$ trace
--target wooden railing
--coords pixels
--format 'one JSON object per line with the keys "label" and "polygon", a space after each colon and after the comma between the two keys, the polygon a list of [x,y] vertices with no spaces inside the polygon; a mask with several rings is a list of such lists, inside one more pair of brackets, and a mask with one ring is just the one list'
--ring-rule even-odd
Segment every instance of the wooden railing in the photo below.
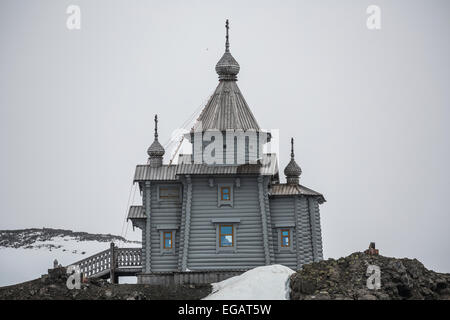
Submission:
{"label": "wooden railing", "polygon": [[110,249],[105,250],[72,264],[79,267],[80,271],[85,278],[110,277],[114,283],[117,272],[125,273],[136,274],[141,267],[141,248],[119,248],[115,247],[114,243],[111,243]]}

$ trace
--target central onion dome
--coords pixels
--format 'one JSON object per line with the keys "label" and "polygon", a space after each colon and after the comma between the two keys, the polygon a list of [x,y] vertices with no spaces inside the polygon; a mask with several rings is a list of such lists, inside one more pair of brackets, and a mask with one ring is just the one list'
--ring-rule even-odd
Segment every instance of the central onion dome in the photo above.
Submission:
{"label": "central onion dome", "polygon": [[215,70],[219,76],[219,80],[237,80],[237,75],[240,71],[240,67],[238,63],[231,54],[229,48],[229,23],[226,19],[226,47],[225,52],[219,61],[216,65]]}
{"label": "central onion dome", "polygon": [[295,162],[294,155],[293,142],[294,144],[293,138],[291,138],[291,159],[290,161],[284,170],[284,172],[288,184],[299,184],[299,178],[302,172],[302,171],[299,165]]}

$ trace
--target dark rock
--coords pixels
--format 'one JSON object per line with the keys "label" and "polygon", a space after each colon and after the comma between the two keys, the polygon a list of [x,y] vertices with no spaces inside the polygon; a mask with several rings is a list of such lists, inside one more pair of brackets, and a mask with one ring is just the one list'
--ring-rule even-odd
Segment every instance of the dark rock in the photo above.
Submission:
{"label": "dark rock", "polygon": [[[306,265],[300,270],[292,275],[290,279],[290,299],[314,300],[326,298],[328,293],[330,299],[342,300],[346,299],[365,300],[387,300],[392,299],[396,300],[435,299],[450,299],[450,274],[442,274],[427,270],[417,259],[398,259],[375,255],[369,255],[362,253],[355,253],[349,256],[337,259],[331,259]],[[381,289],[371,289],[367,288],[367,269],[368,265],[377,265],[381,271]]]}

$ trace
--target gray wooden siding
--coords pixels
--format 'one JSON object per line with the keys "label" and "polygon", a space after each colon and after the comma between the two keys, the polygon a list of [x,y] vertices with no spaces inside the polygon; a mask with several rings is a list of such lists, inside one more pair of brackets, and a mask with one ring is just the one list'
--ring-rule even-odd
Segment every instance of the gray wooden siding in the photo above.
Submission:
{"label": "gray wooden siding", "polygon": [[[235,183],[235,178],[222,178],[214,177],[214,186],[210,187],[207,177],[192,176],[192,196],[189,244],[187,262],[187,267],[192,270],[243,268],[251,268],[265,264],[265,260],[262,229],[262,223],[257,181],[257,177],[240,177],[240,187],[234,187],[234,207],[217,207],[217,183]],[[222,218],[240,219],[235,235],[237,243],[237,253],[216,252],[216,227],[211,220]]]}
{"label": "gray wooden siding", "polygon": [[[138,227],[142,229],[142,260],[144,264],[144,272],[157,272],[191,270],[246,269],[272,263],[285,265],[295,270],[304,264],[323,259],[323,253],[320,220],[319,203],[317,197],[295,196],[278,196],[268,198],[267,179],[263,178],[263,188],[258,184],[258,176],[240,176],[237,184],[236,177],[214,176],[182,176],[177,184],[181,187],[182,197],[180,202],[163,202],[158,199],[158,186],[169,184],[166,182],[147,182],[143,190],[143,207],[147,218],[139,220]],[[217,252],[216,242],[217,238],[216,229],[213,219],[240,219],[235,232],[236,252]],[[161,254],[161,234],[157,227],[161,225],[177,225],[174,254]],[[218,206],[218,184],[233,184],[233,207]],[[284,224],[290,228],[293,250],[279,250],[278,228]],[[265,209],[265,223],[268,227],[268,233],[264,236],[261,207]],[[186,211],[190,212],[189,222],[186,224]],[[269,260],[267,256],[267,245],[269,249]],[[193,193],[188,197],[188,189]],[[209,186],[212,178],[213,186]],[[190,189],[188,181],[192,181]],[[267,240],[265,249],[264,238]],[[184,248],[187,240],[188,246]]]}
{"label": "gray wooden siding", "polygon": [[311,227],[310,218],[308,198],[302,196],[298,199],[297,203],[298,209],[297,207],[298,213],[297,217],[298,219],[297,223],[298,249],[300,254],[299,261],[301,265],[313,262],[313,251],[312,244]]}
{"label": "gray wooden siding", "polygon": [[309,205],[311,224],[311,228],[313,240],[313,245],[314,261],[318,261],[323,260],[323,254],[322,239],[321,232],[320,217],[319,204],[316,198],[309,198]]}
{"label": "gray wooden siding", "polygon": [[284,225],[284,226],[288,225],[295,226],[295,198],[291,196],[292,197],[275,197],[270,199],[270,207],[272,226],[272,233],[274,241],[275,259],[275,263],[284,265],[297,271],[297,249],[298,251],[296,231],[294,227],[291,227],[291,239],[293,247],[293,251],[287,250],[279,250],[280,245],[278,235],[278,230],[277,226]]}
{"label": "gray wooden siding", "polygon": [[180,242],[178,254],[178,259],[177,263],[178,269],[180,272],[182,269],[183,258],[184,244],[185,235],[186,217],[185,215],[187,203],[187,190],[188,192],[187,184],[184,178],[182,177],[183,186],[182,195],[182,213],[180,223],[180,233],[179,231],[180,237],[179,236]]}
{"label": "gray wooden siding", "polygon": [[[178,270],[178,254],[180,247],[180,228],[176,230],[174,245],[175,243],[175,250],[174,254],[162,254],[161,249],[161,243],[160,232],[157,228],[158,225],[177,225],[179,228],[181,223],[181,214],[182,202],[165,201],[159,201],[157,189],[159,185],[169,185],[163,182],[161,183],[152,183],[150,195],[151,199],[151,225],[150,229],[151,247],[151,272],[172,271]],[[175,184],[177,185],[181,187],[181,184]]]}

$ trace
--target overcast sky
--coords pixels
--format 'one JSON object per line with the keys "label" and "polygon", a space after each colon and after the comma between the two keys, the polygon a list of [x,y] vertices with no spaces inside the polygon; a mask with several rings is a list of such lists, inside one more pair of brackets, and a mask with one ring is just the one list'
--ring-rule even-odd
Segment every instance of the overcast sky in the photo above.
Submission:
{"label": "overcast sky", "polygon": [[[322,231],[325,257],[337,258],[365,248],[374,240],[383,255],[417,258],[433,270],[450,272],[449,198],[450,184],[450,102],[449,79],[450,35],[450,1],[385,1],[381,0],[301,1],[84,1],[2,0],[0,6],[0,229],[51,227],[93,232],[121,234],[135,166],[147,162],[146,150],[153,139],[153,115],[158,112],[160,119],[160,140],[164,142],[212,93],[218,82],[214,67],[224,51],[224,20],[230,18],[231,52],[241,66],[238,85],[262,128],[280,129],[280,170],[284,169],[289,157],[289,137],[296,137],[296,159],[303,171],[300,183],[324,194],[327,200],[321,207]],[[81,30],[68,30],[66,9],[71,3],[81,7]],[[366,9],[371,3],[381,7],[381,30],[368,30]],[[139,232],[128,227],[127,237],[139,238]]]}

